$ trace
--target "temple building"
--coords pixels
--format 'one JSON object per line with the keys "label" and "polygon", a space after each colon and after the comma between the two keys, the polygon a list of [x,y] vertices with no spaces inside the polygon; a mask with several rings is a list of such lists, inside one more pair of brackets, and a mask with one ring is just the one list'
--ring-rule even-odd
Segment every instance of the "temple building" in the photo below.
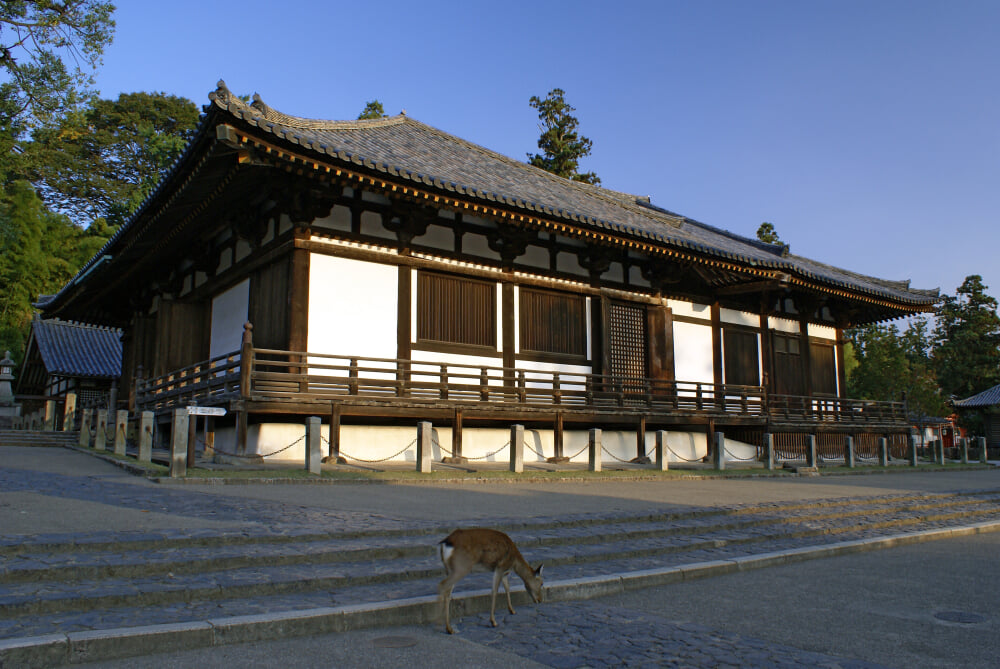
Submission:
{"label": "temple building", "polygon": [[172,408],[196,404],[227,409],[214,425],[218,449],[301,459],[304,417],[322,416],[332,454],[360,460],[413,460],[415,421],[434,423],[439,457],[501,459],[511,423],[525,424],[530,459],[580,458],[588,428],[602,427],[608,457],[630,460],[647,454],[652,430],[668,430],[672,457],[695,460],[706,455],[714,432],[724,431],[732,458],[754,458],[764,433],[776,434],[782,448],[797,448],[806,434],[841,443],[845,434],[903,444],[909,427],[902,404],[845,400],[844,329],[932,310],[939,293],[844,270],[684,217],[638,196],[567,180],[401,115],[370,120],[326,121],[288,116],[256,100],[246,105],[220,82],[187,151],[136,213],[74,279],[42,306],[46,318],[83,320],[123,330],[121,397],[132,409],[156,411],[165,424]]}

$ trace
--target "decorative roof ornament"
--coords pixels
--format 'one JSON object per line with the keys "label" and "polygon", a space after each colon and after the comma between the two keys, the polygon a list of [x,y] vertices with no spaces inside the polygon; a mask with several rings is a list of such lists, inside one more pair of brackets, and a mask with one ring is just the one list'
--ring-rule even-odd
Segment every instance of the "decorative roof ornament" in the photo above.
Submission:
{"label": "decorative roof ornament", "polygon": [[253,101],[250,106],[266,118],[272,114],[271,108],[263,102],[261,96],[256,91],[253,95]]}

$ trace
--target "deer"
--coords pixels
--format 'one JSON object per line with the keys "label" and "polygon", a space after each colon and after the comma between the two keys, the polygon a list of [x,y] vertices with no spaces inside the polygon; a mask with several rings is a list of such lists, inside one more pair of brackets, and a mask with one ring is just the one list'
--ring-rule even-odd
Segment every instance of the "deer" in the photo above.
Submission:
{"label": "deer", "polygon": [[450,634],[455,634],[450,622],[450,602],[453,589],[457,582],[476,569],[493,572],[490,615],[490,624],[496,628],[495,609],[498,587],[502,583],[504,587],[509,613],[516,614],[511,602],[508,574],[512,569],[522,580],[533,601],[537,603],[542,601],[542,564],[533,569],[523,557],[511,538],[501,531],[481,528],[456,529],[439,543],[440,555],[446,571],[446,576],[440,583],[438,588],[440,601],[444,615],[445,629]]}

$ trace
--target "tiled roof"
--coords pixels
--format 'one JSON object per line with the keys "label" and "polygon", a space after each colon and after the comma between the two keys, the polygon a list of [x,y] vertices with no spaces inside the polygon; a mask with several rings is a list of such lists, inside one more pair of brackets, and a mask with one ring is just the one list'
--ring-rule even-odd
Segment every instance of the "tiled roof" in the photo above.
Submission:
{"label": "tiled roof", "polygon": [[252,105],[247,105],[219,82],[219,88],[209,96],[215,107],[240,120],[309,151],[451,192],[561,218],[609,231],[760,267],[793,273],[802,277],[911,304],[930,305],[938,299],[938,290],[910,289],[908,281],[889,281],[859,274],[790,254],[783,245],[768,244],[716,228],[652,205],[647,199],[566,179],[454,136],[403,115],[370,120],[328,121],[298,118],[275,111],[256,98]]}
{"label": "tiled roof", "polygon": [[121,330],[56,319],[44,319],[36,318],[32,325],[35,340],[48,373],[75,377],[112,378],[120,376],[122,351]]}
{"label": "tiled roof", "polygon": [[939,289],[912,289],[907,281],[892,281],[855,273],[789,253],[785,245],[769,244],[708,225],[652,204],[647,198],[565,179],[444,132],[403,115],[367,120],[333,121],[300,118],[277,112],[256,98],[251,106],[230,93],[222,80],[209,96],[210,102],[195,139],[134,215],[50,302],[58,303],[72,286],[93,269],[159,198],[169,191],[198,146],[220,122],[242,122],[315,154],[318,159],[355,165],[462,197],[507,207],[639,239],[648,243],[726,259],[739,264],[792,274],[803,279],[920,308],[930,308],[939,300]]}
{"label": "tiled roof", "polygon": [[1000,384],[980,393],[965,399],[955,401],[953,406],[961,408],[972,408],[987,407],[996,405],[1000,405]]}

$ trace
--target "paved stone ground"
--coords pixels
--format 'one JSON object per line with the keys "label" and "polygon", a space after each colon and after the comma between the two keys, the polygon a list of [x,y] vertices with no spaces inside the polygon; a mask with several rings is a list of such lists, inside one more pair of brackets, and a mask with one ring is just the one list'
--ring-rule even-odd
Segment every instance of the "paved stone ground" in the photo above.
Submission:
{"label": "paved stone ground", "polygon": [[521,609],[516,616],[505,615],[498,619],[498,629],[491,628],[486,614],[465,621],[458,629],[465,639],[492,648],[499,648],[543,665],[560,669],[625,666],[636,667],[804,667],[873,668],[881,665],[821,654],[692,623],[678,623],[635,609],[609,605],[604,602],[566,602]]}
{"label": "paved stone ground", "polygon": [[[0,546],[227,537],[292,537],[311,533],[436,528],[443,524],[492,523],[583,518],[615,518],[639,512],[688,511],[753,503],[773,504],[775,514],[782,514],[786,503],[868,495],[885,499],[902,493],[1000,489],[1000,473],[991,471],[932,474],[902,474],[798,480],[622,482],[527,485],[403,486],[167,486],[136,479],[84,455],[60,449],[0,448]],[[690,622],[680,622],[620,603],[578,602],[522,607],[514,618],[506,615],[498,631],[489,627],[483,615],[460,620],[461,639],[451,639],[422,628],[417,635],[429,645],[466,644],[481,666],[604,666],[874,666],[839,657],[819,654]],[[270,656],[228,666],[330,666],[328,658],[322,663],[296,652],[293,658]],[[143,664],[136,658],[114,666],[227,666],[188,658],[179,664]],[[135,611],[121,611],[118,619],[98,621],[98,626],[135,624]],[[288,607],[298,608],[303,600],[289,597]],[[341,666],[380,666],[349,663],[349,653]],[[627,568],[609,564],[606,569]]]}

